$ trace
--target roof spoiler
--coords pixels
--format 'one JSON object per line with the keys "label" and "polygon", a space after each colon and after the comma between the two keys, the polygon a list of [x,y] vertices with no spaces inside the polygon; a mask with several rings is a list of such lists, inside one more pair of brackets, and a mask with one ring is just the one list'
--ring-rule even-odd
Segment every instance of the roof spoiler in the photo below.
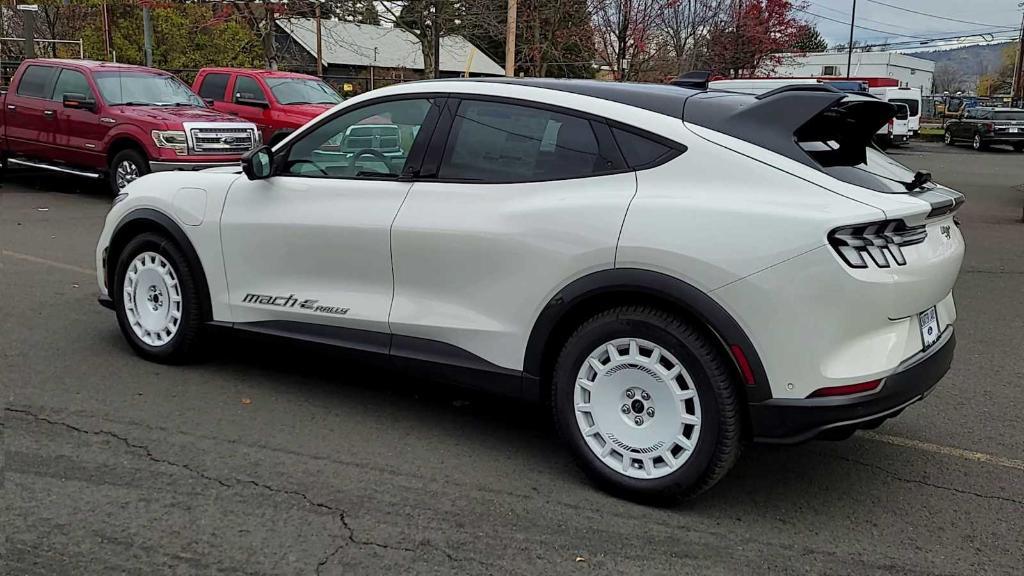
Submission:
{"label": "roof spoiler", "polygon": [[815,168],[817,164],[800,146],[800,142],[838,142],[841,146],[833,163],[849,163],[863,157],[875,133],[896,115],[896,106],[874,98],[852,95],[827,86],[807,85],[791,85],[771,91],[754,98],[749,96],[709,97],[695,96],[687,100],[684,115],[684,120],[749,142]]}
{"label": "roof spoiler", "polygon": [[712,76],[711,72],[707,71],[690,71],[670,81],[670,84],[681,87],[699,90],[707,90],[709,82]]}

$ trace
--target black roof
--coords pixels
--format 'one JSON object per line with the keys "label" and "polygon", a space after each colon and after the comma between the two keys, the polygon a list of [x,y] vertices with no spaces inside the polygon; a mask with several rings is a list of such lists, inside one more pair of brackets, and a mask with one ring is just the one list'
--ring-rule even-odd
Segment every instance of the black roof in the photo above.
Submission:
{"label": "black roof", "polygon": [[669,85],[613,82],[589,80],[542,78],[475,78],[463,80],[490,83],[513,84],[555,90],[593,97],[628,105],[681,119],[685,101],[700,91]]}

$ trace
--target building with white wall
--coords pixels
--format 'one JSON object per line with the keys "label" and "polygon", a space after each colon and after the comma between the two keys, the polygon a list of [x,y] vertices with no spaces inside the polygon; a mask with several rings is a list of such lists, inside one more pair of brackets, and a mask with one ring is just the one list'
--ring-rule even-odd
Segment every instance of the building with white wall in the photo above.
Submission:
{"label": "building with white wall", "polygon": [[898,80],[900,85],[920,89],[925,96],[932,93],[932,81],[935,65],[933,61],[893,52],[853,52],[849,75],[847,72],[847,52],[825,52],[823,53],[791,54],[784,56],[783,64],[777,68],[773,76],[788,77],[817,77],[830,76],[842,78],[848,75],[854,77],[884,77]]}

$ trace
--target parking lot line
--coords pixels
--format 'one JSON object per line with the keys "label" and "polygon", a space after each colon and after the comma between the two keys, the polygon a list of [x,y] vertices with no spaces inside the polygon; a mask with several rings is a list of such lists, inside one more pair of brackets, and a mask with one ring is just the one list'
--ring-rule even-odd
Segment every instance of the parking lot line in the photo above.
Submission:
{"label": "parking lot line", "polygon": [[0,255],[5,257],[9,257],[35,263],[43,264],[71,271],[73,271],[93,276],[96,274],[96,270],[50,260],[26,254],[5,250],[1,250]]}
{"label": "parking lot line", "polygon": [[934,444],[906,438],[867,431],[861,431],[858,435],[860,437],[897,446],[910,448],[943,455],[951,456],[967,460],[986,463],[1008,468],[1024,471],[1024,461],[968,450],[953,447]]}

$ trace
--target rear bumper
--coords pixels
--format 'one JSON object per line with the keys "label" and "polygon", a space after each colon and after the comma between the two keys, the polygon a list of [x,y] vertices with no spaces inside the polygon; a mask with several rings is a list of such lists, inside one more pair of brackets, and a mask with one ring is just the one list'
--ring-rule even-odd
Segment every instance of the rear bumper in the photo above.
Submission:
{"label": "rear bumper", "polygon": [[238,166],[241,160],[237,160],[214,161],[190,162],[164,161],[156,161],[150,162],[150,167],[152,172],[172,171],[194,171],[212,168],[230,166]]}
{"label": "rear bumper", "polygon": [[773,443],[796,443],[812,439],[824,431],[843,428],[863,428],[874,427],[886,418],[894,416],[908,406],[924,398],[947,372],[951,364],[956,343],[953,327],[949,325],[934,345],[901,363],[894,372],[883,380],[881,388],[876,392],[842,398],[774,399],[750,405],[749,410],[755,441]]}

